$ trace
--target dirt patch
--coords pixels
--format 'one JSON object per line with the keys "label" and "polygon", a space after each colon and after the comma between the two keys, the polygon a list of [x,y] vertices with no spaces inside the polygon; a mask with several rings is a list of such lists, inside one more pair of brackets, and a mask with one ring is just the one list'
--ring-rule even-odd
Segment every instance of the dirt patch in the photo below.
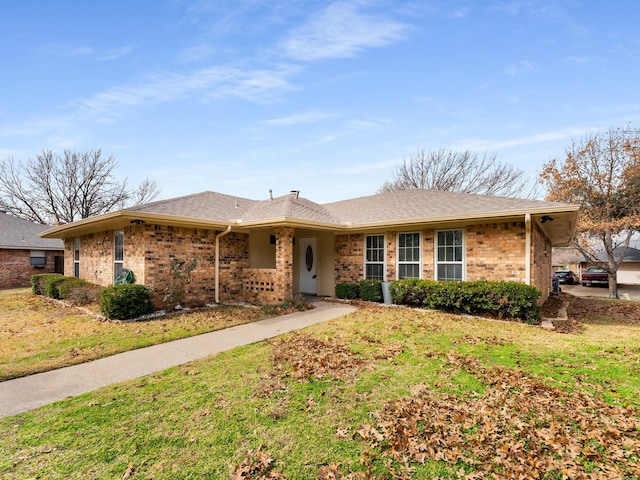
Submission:
{"label": "dirt patch", "polygon": [[549,297],[542,307],[541,315],[545,318],[554,319],[558,317],[558,312],[563,303],[568,303],[567,314],[568,320],[575,324],[576,322],[585,323],[620,325],[640,325],[640,302],[617,299],[600,298],[590,297],[579,297],[566,293],[562,293],[558,296]]}

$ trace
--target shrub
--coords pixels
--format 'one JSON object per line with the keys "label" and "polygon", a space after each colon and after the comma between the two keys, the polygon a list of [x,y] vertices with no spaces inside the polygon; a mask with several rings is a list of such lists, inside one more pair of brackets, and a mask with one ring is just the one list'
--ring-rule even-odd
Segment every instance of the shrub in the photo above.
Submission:
{"label": "shrub", "polygon": [[120,284],[105,288],[100,291],[100,310],[105,317],[112,319],[124,320],[129,319],[136,318],[154,311],[153,305],[151,301],[151,293],[149,289],[143,285],[131,284]]}
{"label": "shrub", "polygon": [[338,283],[335,288],[336,298],[343,299],[357,299],[359,296],[359,284],[343,283]]}
{"label": "shrub", "polygon": [[537,301],[541,294],[535,287],[515,282],[491,281],[457,282],[439,282],[431,280],[413,279],[404,279],[393,282],[390,289],[394,303],[403,304],[416,307],[424,307],[456,313],[463,313],[495,316],[499,318],[513,318],[520,319],[528,323],[537,323],[540,311]]}
{"label": "shrub", "polygon": [[31,280],[32,293],[36,295],[45,295],[45,283],[48,277],[62,277],[62,275],[57,273],[47,273],[45,274],[38,274],[32,275]]}
{"label": "shrub", "polygon": [[100,298],[99,294],[102,287],[98,285],[73,277],[64,277],[67,279],[58,285],[58,289],[60,298],[66,300],[74,305],[86,305],[94,303],[98,303]]}
{"label": "shrub", "polygon": [[55,299],[61,299],[59,288],[62,283],[72,280],[77,280],[76,277],[68,277],[61,275],[53,275],[44,278],[44,295],[50,298]]}
{"label": "shrub", "polygon": [[376,302],[381,302],[383,298],[382,289],[382,283],[378,280],[363,280],[358,283],[359,291],[359,295],[362,300]]}

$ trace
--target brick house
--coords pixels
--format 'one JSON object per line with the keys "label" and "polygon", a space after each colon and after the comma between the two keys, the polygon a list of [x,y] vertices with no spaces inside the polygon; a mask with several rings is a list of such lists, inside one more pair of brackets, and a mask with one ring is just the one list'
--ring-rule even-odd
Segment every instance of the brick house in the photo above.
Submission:
{"label": "brick house", "polygon": [[28,286],[32,275],[39,273],[63,273],[64,247],[63,242],[58,239],[44,239],[38,235],[44,231],[49,230],[50,226],[39,224],[0,212],[0,288],[12,288]]}
{"label": "brick house", "polygon": [[197,265],[191,276],[186,303],[193,305],[221,302],[279,303],[299,293],[333,296],[336,283],[358,281],[365,278],[385,280],[413,277],[441,280],[509,280],[535,285],[547,296],[552,275],[551,247],[568,244],[574,233],[578,206],[558,203],[437,191],[414,190],[381,194],[320,205],[302,197],[296,190],[285,196],[259,201],[212,192],[206,192],[142,205],[52,228],[42,237],[63,239],[65,247],[65,272],[102,285],[110,285],[123,267],[132,270],[137,282],[153,289],[156,302],[160,301],[170,280],[170,265],[173,258],[186,261],[197,258]]}

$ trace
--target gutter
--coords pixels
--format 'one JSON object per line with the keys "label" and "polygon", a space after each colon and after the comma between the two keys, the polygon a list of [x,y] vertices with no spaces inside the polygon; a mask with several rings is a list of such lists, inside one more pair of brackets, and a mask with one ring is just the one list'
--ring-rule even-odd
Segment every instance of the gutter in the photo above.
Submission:
{"label": "gutter", "polygon": [[531,214],[526,212],[525,217],[525,232],[526,236],[525,247],[525,285],[531,285],[531,255],[532,235],[532,231]]}
{"label": "gutter", "polygon": [[226,235],[231,232],[231,225],[228,225],[226,230],[220,233],[215,235],[215,275],[214,273],[215,281],[215,303],[218,304],[220,303],[219,295],[220,271],[219,273],[220,265],[219,253],[220,251],[220,238]]}

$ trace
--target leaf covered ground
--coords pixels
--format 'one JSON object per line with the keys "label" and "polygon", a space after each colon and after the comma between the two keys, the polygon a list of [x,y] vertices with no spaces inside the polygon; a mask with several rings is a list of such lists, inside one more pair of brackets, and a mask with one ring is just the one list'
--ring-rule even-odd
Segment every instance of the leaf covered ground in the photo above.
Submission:
{"label": "leaf covered ground", "polygon": [[0,440],[0,477],[9,479],[32,478],[133,478],[174,479],[207,478],[256,479],[486,479],[640,479],[640,326],[616,322],[616,317],[582,324],[582,328],[566,333],[514,323],[406,309],[368,305],[347,317],[266,342],[240,348],[134,381],[66,400],[19,416],[0,420],[0,429],[7,433]]}

